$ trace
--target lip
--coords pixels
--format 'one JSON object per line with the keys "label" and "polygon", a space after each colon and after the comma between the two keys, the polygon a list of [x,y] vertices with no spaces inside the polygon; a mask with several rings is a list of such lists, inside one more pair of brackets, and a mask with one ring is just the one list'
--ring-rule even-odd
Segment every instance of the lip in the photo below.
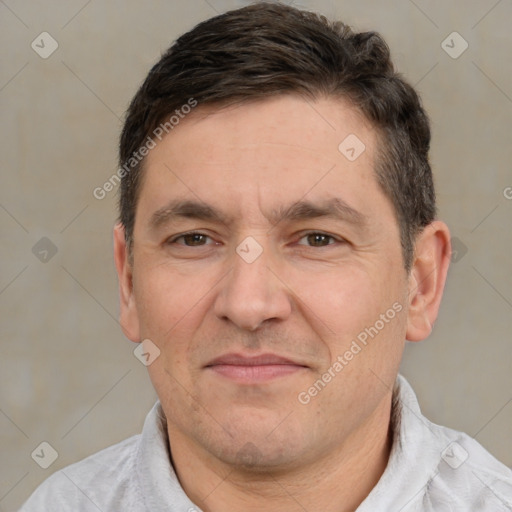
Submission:
{"label": "lip", "polygon": [[246,355],[234,353],[230,353],[218,357],[214,359],[205,366],[205,369],[210,370],[223,377],[239,383],[251,384],[252,383],[260,383],[279,378],[291,375],[308,368],[306,365],[297,362],[285,357],[274,354]]}

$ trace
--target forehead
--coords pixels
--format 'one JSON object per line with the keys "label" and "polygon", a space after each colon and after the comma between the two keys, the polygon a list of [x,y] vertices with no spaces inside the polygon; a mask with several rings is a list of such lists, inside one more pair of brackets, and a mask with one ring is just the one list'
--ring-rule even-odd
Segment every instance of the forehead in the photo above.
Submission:
{"label": "forehead", "polygon": [[377,135],[370,123],[347,101],[340,99],[307,100],[294,96],[282,96],[266,100],[222,108],[200,105],[155,146],[146,158],[142,190],[140,196],[141,208],[149,201],[160,208],[173,198],[203,200],[209,204],[216,204],[218,209],[236,206],[237,213],[242,209],[261,208],[266,204],[272,209],[280,208],[281,204],[304,198],[310,199],[342,196],[347,203],[357,205],[366,195],[380,193],[374,173],[374,163]]}
{"label": "forehead", "polygon": [[[299,152],[309,152],[319,158],[336,159],[340,153],[339,144],[349,136],[351,141],[356,143],[359,150],[363,147],[360,143],[364,144],[367,157],[372,155],[376,136],[375,129],[362,113],[347,100],[343,98],[306,99],[296,95],[283,95],[261,100],[254,100],[234,105],[221,106],[213,105],[199,105],[189,114],[180,120],[179,124],[165,137],[166,141],[159,145],[161,151],[166,146],[180,146],[181,151],[172,155],[178,159],[181,153],[190,159],[189,149],[193,148],[196,157],[229,157],[229,152],[235,152],[237,148],[244,147],[246,151],[257,145],[265,144],[280,146],[282,150],[292,147]],[[160,151],[150,153],[147,159],[149,164]],[[287,158],[293,156],[289,151]]]}

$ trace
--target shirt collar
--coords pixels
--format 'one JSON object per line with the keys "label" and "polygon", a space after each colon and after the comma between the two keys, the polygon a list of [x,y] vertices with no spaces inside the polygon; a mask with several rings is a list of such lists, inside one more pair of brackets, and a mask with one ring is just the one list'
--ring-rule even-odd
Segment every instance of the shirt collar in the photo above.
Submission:
{"label": "shirt collar", "polygon": [[437,474],[444,438],[438,428],[422,415],[417,399],[411,387],[404,377],[398,375],[393,392],[393,400],[391,422],[393,437],[392,447],[387,466],[379,481],[357,510],[357,512],[373,512],[377,510],[409,510],[408,506],[423,494],[431,481]]}
{"label": "shirt collar", "polygon": [[146,510],[153,512],[178,512],[189,511],[200,512],[197,506],[192,503],[182,488],[173,467],[170,454],[166,419],[161,405],[158,400],[148,415],[145,421],[136,457],[136,470],[142,496]]}

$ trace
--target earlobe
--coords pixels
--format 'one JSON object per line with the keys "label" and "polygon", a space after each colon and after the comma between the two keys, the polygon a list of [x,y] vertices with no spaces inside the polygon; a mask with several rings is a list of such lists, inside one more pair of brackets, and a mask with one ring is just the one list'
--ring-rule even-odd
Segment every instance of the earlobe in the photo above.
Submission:
{"label": "earlobe", "polygon": [[434,221],[423,229],[416,239],[414,259],[409,278],[409,302],[406,339],[410,341],[420,341],[426,338],[431,333],[433,325],[437,317],[450,261],[450,235],[448,227],[442,221]]}
{"label": "earlobe", "polygon": [[128,249],[125,239],[125,232],[124,227],[119,222],[114,228],[114,256],[119,284],[120,306],[120,322],[123,332],[127,338],[134,342],[140,342],[140,332],[138,314],[133,289],[133,280],[132,265],[129,259]]}

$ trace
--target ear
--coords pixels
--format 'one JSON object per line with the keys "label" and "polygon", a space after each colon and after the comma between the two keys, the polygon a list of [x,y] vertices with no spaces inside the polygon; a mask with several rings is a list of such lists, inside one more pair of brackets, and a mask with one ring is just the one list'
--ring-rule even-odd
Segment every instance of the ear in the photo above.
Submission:
{"label": "ear", "polygon": [[141,342],[139,320],[133,289],[133,280],[132,265],[129,258],[128,249],[125,239],[125,233],[124,226],[119,223],[114,228],[114,256],[119,282],[120,304],[120,322],[123,332],[127,338],[134,342]]}
{"label": "ear", "polygon": [[414,261],[409,276],[409,306],[408,311],[406,339],[410,341],[420,341],[426,338],[431,333],[433,325],[437,317],[446,279],[451,253],[450,233],[446,224],[440,221],[435,221],[429,224],[416,238]]}

